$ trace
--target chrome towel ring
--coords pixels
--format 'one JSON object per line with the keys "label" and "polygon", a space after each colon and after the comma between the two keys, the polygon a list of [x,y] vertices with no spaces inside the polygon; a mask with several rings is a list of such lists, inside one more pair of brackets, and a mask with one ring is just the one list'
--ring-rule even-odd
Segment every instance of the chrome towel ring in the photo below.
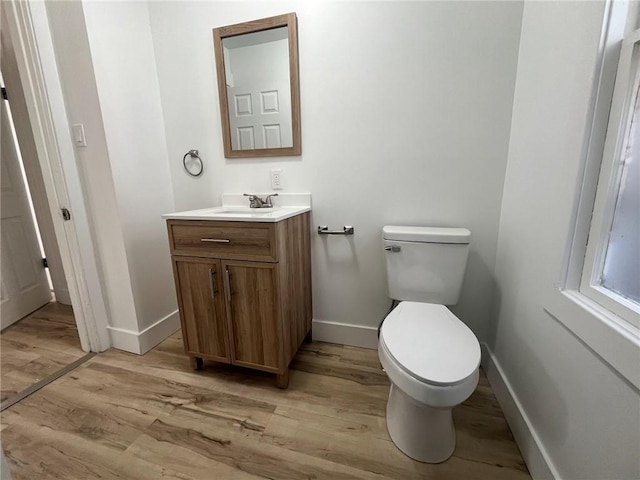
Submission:
{"label": "chrome towel ring", "polygon": [[[200,176],[203,172],[203,164],[202,160],[199,155],[199,151],[196,149],[191,149],[184,155],[183,160],[183,166],[186,172],[191,176],[196,177]],[[187,157],[191,157],[188,162]]]}

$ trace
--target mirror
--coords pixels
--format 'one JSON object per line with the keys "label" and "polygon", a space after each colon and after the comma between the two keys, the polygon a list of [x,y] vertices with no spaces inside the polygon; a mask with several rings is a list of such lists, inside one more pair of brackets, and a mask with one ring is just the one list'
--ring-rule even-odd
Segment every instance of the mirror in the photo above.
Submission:
{"label": "mirror", "polygon": [[295,12],[282,15],[213,29],[213,33],[225,157],[230,158],[301,155],[299,81],[297,39],[297,22]]}

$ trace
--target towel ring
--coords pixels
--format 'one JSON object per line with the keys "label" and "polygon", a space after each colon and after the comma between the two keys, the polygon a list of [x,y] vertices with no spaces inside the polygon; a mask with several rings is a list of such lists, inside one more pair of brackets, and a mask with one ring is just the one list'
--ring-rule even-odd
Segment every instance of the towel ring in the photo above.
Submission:
{"label": "towel ring", "polygon": [[[186,172],[191,176],[195,177],[199,177],[203,172],[203,164],[202,160],[199,155],[198,149],[191,149],[184,155],[183,160],[183,166]],[[192,159],[196,158],[199,165],[199,169],[196,171],[192,171],[187,165],[187,159],[188,155]]]}

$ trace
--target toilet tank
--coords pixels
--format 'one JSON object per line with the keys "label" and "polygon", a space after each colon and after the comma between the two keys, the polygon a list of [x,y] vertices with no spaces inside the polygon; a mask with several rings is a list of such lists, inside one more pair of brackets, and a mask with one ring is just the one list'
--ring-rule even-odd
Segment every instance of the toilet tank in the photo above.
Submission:
{"label": "toilet tank", "polygon": [[384,226],[383,231],[383,241],[388,287],[388,294],[390,298],[401,301],[413,301],[446,305],[453,305],[457,303],[460,293],[468,255],[471,231],[463,228],[416,227],[404,226]]}

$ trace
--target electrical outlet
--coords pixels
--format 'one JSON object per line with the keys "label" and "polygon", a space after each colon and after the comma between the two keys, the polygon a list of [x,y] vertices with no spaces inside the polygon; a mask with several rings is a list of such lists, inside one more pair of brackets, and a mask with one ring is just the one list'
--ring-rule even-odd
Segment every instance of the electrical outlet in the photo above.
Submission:
{"label": "electrical outlet", "polygon": [[282,169],[271,169],[270,173],[271,175],[271,187],[276,190],[278,189],[282,189]]}

